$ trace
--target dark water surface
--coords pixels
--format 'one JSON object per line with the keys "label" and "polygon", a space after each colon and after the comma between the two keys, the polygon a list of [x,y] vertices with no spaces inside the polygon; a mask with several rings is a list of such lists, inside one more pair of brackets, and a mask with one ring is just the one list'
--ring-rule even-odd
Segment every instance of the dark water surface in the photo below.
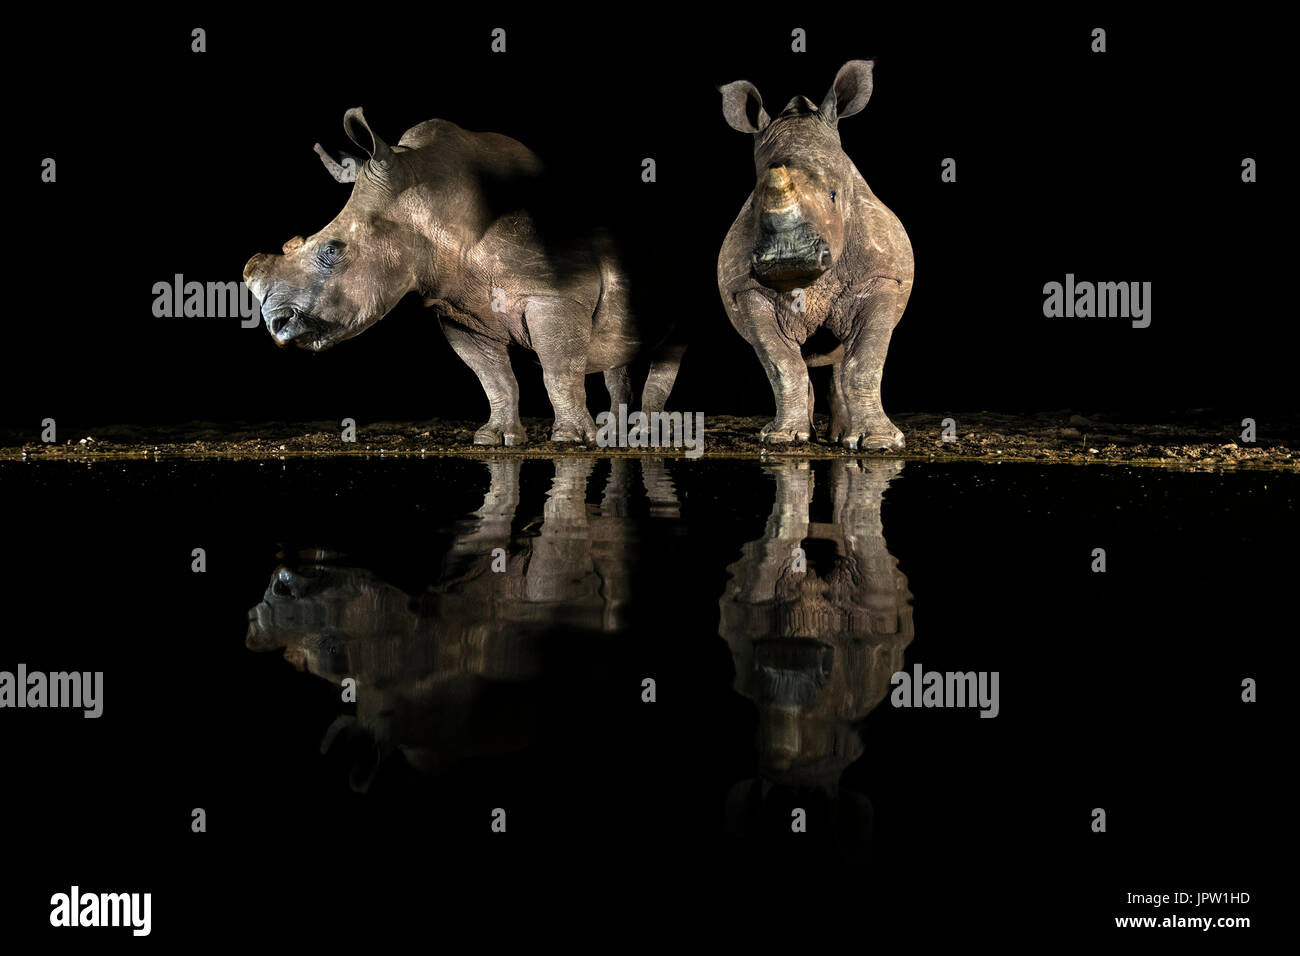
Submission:
{"label": "dark water surface", "polygon": [[[756,925],[773,914],[938,932],[1111,931],[1128,892],[1255,891],[1270,856],[1280,743],[1268,716],[1280,694],[1276,648],[1292,638],[1296,478],[1268,473],[1189,475],[1138,469],[822,462],[809,465],[643,460],[391,459],[228,463],[2,464],[7,624],[0,669],[104,671],[104,716],[27,709],[4,714],[11,859],[24,861],[14,912],[48,913],[50,894],[81,885],[153,891],[154,934],[192,922],[232,941],[257,924],[319,937],[421,919],[491,919],[494,903],[523,894],[557,919],[594,920],[616,911],[658,926],[691,909]],[[915,668],[999,673],[998,710],[892,707],[890,675]],[[1260,679],[1261,703],[1241,703],[1242,678]],[[208,833],[190,833],[192,808],[206,809]],[[1107,809],[1107,833],[1090,832],[1094,807]],[[1107,573],[1092,573],[1093,548],[1106,549]],[[493,809],[506,810],[507,833],[491,832]],[[206,549],[207,572],[190,571],[195,547]],[[342,702],[344,678],[357,681],[357,703]],[[842,896],[858,909],[817,914]],[[806,814],[806,833],[790,832],[795,809]],[[644,679],[655,681],[656,702],[642,701]],[[790,568],[802,546],[807,572]]]}

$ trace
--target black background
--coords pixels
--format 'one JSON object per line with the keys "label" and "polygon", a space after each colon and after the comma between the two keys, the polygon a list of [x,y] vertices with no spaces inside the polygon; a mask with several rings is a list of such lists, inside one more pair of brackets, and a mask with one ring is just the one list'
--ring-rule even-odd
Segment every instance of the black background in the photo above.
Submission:
{"label": "black background", "polygon": [[[1235,421],[1289,408],[1293,323],[1280,293],[1281,251],[1274,238],[1282,175],[1270,156],[1285,112],[1276,87],[1278,32],[1261,19],[1170,22],[1119,11],[891,15],[877,8],[768,12],[653,7],[600,14],[436,10],[333,13],[311,10],[169,13],[72,31],[53,19],[29,28],[21,43],[58,77],[12,104],[11,119],[22,132],[17,188],[25,199],[18,306],[6,328],[5,422],[36,431],[43,417],[74,423],[486,417],[483,392],[415,297],[408,297],[377,327],[323,355],[277,350],[264,328],[242,329],[236,320],[154,319],[152,285],[178,274],[200,282],[237,280],[248,257],[325,226],[351,189],[328,176],[311,147],[355,151],[342,132],[343,111],[358,104],[390,144],[407,128],[433,116],[517,137],[570,179],[622,239],[635,288],[651,307],[675,312],[695,336],[669,407],[713,413],[767,414],[773,399],[755,356],[725,319],[714,274],[721,241],[753,185],[751,140],[724,124],[716,85],[746,77],[775,111],[796,93],[820,100],[845,59],[876,57],[874,93],[865,111],[840,124],[844,146],[878,196],[901,217],[916,251],[915,291],[890,349],[884,387],[887,410],[1059,409],[1159,413],[1214,406]],[[1071,272],[1084,281],[1152,281],[1152,326],[1134,330],[1126,320],[1045,319],[1042,286]],[[518,361],[526,415],[550,416],[537,365]],[[39,183],[39,160],[57,158],[58,183]],[[789,52],[792,27],[808,30],[808,54]],[[507,28],[508,53],[489,52],[492,27]],[[1108,52],[1090,53],[1092,27],[1108,29]],[[1261,182],[1241,183],[1241,160],[1257,159]],[[190,29],[206,28],[208,52],[190,53]],[[605,400],[598,375],[589,379],[589,404],[598,411]],[[957,183],[939,181],[944,157],[957,159]],[[641,182],[642,158],[657,160],[658,182]]]}

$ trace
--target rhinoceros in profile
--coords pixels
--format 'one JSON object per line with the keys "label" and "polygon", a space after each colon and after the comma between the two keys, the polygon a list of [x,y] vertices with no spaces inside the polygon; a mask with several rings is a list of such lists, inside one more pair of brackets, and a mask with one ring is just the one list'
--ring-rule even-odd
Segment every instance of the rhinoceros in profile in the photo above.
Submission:
{"label": "rhinoceros in profile", "polygon": [[491,418],[474,435],[475,444],[516,444],[526,440],[518,412],[519,390],[506,350],[513,344],[535,351],[555,415],[551,440],[581,442],[596,438],[596,426],[586,406],[585,375],[602,371],[614,406],[634,406],[627,365],[643,353],[653,357],[640,408],[647,413],[662,411],[685,347],[663,327],[638,326],[630,313],[628,280],[606,233],[573,224],[565,209],[566,198],[548,189],[540,159],[518,141],[497,133],[471,132],[445,120],[431,120],[410,128],[392,148],[372,131],[359,107],[344,115],[344,131],[369,157],[361,164],[336,164],[320,149],[325,164],[342,182],[356,178],[347,205],[326,227],[308,238],[295,237],[283,245],[283,255],[254,255],[244,268],[244,281],[260,301],[264,322],[277,343],[320,351],[356,335],[383,317],[408,293],[415,292],[437,312],[450,345],[478,377],[488,397]]}
{"label": "rhinoceros in profile", "polygon": [[[639,522],[630,517],[634,503],[648,499],[652,515],[675,519],[681,506],[664,460],[613,458],[599,505],[586,503],[588,483],[597,466],[595,458],[559,458],[540,518],[518,522],[524,461],[514,457],[482,463],[490,482],[480,509],[458,524],[437,581],[424,588],[400,586],[356,559],[326,550],[305,551],[275,569],[260,602],[250,610],[245,646],[259,652],[281,650],[293,666],[339,685],[350,676],[358,686],[355,717],[341,717],[326,733],[322,753],[337,745],[354,760],[352,786],[367,791],[374,776],[398,750],[417,768],[435,774],[468,757],[523,748],[535,724],[529,687],[546,668],[547,634],[577,636],[626,630],[638,571],[635,543]],[[487,691],[515,688],[503,697]],[[638,472],[645,495],[635,487]]]}
{"label": "rhinoceros in profile", "polygon": [[[884,413],[879,390],[891,332],[903,314],[913,283],[913,257],[910,242],[899,220],[874,194],[841,146],[837,122],[864,109],[872,91],[872,60],[846,62],[820,105],[798,95],[772,120],[753,84],[741,80],[721,87],[724,117],[733,128],[753,135],[757,184],[724,240],[717,268],[719,289],[731,322],[758,354],[776,398],[776,418],[762,429],[762,439],[770,444],[808,441],[813,431],[808,365],[832,364],[830,440],[853,450],[902,449],[903,435]],[[818,329],[825,329],[841,343],[827,355],[804,354],[803,347]]]}

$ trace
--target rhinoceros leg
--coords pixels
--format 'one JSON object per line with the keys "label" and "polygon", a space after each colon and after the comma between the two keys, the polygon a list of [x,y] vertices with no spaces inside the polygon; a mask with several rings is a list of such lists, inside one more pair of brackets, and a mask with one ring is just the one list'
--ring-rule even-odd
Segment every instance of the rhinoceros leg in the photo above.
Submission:
{"label": "rhinoceros leg", "polygon": [[525,305],[525,321],[531,342],[543,369],[543,382],[556,415],[550,441],[589,443],[596,439],[596,424],[586,406],[585,379],[592,328],[592,315],[580,302],[559,296],[531,297]]}
{"label": "rhinoceros leg", "polygon": [[633,405],[631,381],[627,365],[618,368],[606,370],[603,374],[606,387],[611,403],[611,415],[617,417],[620,404],[631,410]]}
{"label": "rhinoceros leg", "polygon": [[462,327],[443,319],[440,325],[452,348],[477,376],[487,396],[490,407],[490,420],[476,432],[473,439],[475,444],[494,445],[512,445],[526,443],[526,433],[518,415],[519,389],[510,362],[506,345],[470,332]]}
{"label": "rhinoceros leg", "polygon": [[643,391],[640,410],[647,414],[664,411],[667,399],[674,385],[687,344],[679,325],[666,340],[653,351],[649,370]]}
{"label": "rhinoceros leg", "polygon": [[880,286],[861,299],[857,314],[849,321],[850,335],[846,338],[844,356],[832,369],[832,424],[830,439],[850,450],[863,451],[901,450],[904,446],[903,434],[883,412],[880,389],[884,363],[892,332],[902,315],[908,297],[892,280],[882,280]]}
{"label": "rhinoceros leg", "polygon": [[478,519],[473,525],[473,530],[457,536],[445,560],[442,580],[449,583],[472,571],[478,571],[483,557],[489,555],[495,547],[503,547],[509,553],[511,527],[520,499],[521,458],[508,458],[483,462],[489,474],[490,483],[481,507],[473,515]]}
{"label": "rhinoceros leg", "polygon": [[840,363],[833,365],[830,387],[828,393],[831,415],[830,429],[827,436],[831,442],[838,443],[842,435],[848,432],[848,409],[842,388],[842,376]]}
{"label": "rhinoceros leg", "polygon": [[594,458],[555,458],[553,480],[543,510],[543,521],[538,534],[532,541],[532,555],[524,571],[522,594],[528,602],[577,604],[596,593],[596,585],[591,520],[585,503],[588,483],[595,466]]}
{"label": "rhinoceros leg", "polygon": [[881,504],[883,495],[890,482],[904,467],[904,463],[897,460],[844,459],[830,463],[832,521],[843,533],[844,539],[837,551],[843,557],[853,558],[859,563],[855,571],[875,593],[888,594],[893,591],[888,571],[881,577],[882,565],[888,562],[881,521]]}
{"label": "rhinoceros leg", "polygon": [[807,463],[782,462],[766,469],[775,479],[775,495],[771,512],[762,538],[746,546],[746,566],[738,581],[745,602],[759,604],[774,601],[780,579],[790,576],[794,548],[802,546],[809,533],[809,516],[814,487],[814,475]]}
{"label": "rhinoceros leg", "polygon": [[737,296],[733,324],[755,350],[772,387],[776,404],[776,418],[761,429],[761,440],[766,443],[808,442],[811,435],[808,401],[809,379],[806,365],[798,344],[784,335],[779,328],[774,303],[761,293],[751,290]]}
{"label": "rhinoceros leg", "polygon": [[680,517],[680,505],[672,479],[662,458],[641,458],[642,481],[651,504],[651,514],[657,516]]}

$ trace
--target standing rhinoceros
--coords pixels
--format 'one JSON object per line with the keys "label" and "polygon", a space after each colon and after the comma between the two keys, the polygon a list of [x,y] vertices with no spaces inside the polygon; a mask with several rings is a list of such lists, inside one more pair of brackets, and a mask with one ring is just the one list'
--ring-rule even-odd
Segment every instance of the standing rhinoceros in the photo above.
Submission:
{"label": "standing rhinoceros", "polygon": [[[356,171],[348,204],[325,228],[309,238],[295,237],[283,246],[283,255],[255,255],[244,268],[244,280],[260,301],[265,324],[277,343],[321,351],[357,334],[384,317],[407,293],[416,292],[437,312],[450,345],[478,377],[488,397],[491,418],[474,435],[475,444],[516,444],[526,440],[518,412],[519,392],[506,349],[513,343],[536,352],[555,417],[551,440],[582,442],[596,438],[596,426],[586,406],[585,375],[602,371],[614,406],[633,404],[627,367],[637,356],[658,345],[642,397],[642,411],[662,411],[684,349],[676,339],[664,343],[667,328],[640,328],[630,315],[628,284],[608,238],[600,231],[573,229],[562,213],[563,197],[547,196],[540,159],[519,142],[501,134],[465,131],[449,121],[431,120],[407,130],[393,148],[372,131],[359,107],[344,115],[344,131],[370,157]],[[349,179],[353,171],[318,153],[339,180]]]}
{"label": "standing rhinoceros", "polygon": [[[872,93],[872,60],[846,62],[820,106],[800,95],[792,99],[774,120],[768,116],[756,87],[743,80],[721,87],[724,117],[735,130],[753,134],[757,184],[725,239],[718,262],[718,284],[731,322],[758,354],[776,398],[776,418],[762,429],[762,440],[770,443],[807,442],[813,432],[808,365],[833,364],[830,439],[856,451],[903,448],[903,435],[883,412],[880,394],[882,372],[890,337],[908,302],[914,275],[911,244],[899,220],[873,193],[840,144],[837,122],[862,110]],[[827,329],[841,344],[827,355],[805,355],[801,349],[817,329]]]}

